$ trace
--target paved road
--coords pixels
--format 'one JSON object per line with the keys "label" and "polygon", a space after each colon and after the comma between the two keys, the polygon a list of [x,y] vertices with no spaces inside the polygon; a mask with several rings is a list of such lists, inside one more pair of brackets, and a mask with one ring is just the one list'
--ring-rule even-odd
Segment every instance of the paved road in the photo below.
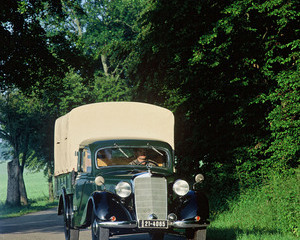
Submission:
{"label": "paved road", "polygon": [[[49,210],[26,215],[21,217],[5,219],[0,220],[0,240],[60,240],[64,240],[63,221],[62,217],[56,215],[56,209],[51,209]],[[132,235],[115,236],[110,239],[114,240],[147,240],[149,239],[147,234],[134,234]],[[90,230],[81,230],[80,233],[80,240],[91,240],[91,235]],[[185,240],[185,238],[180,236],[172,235],[167,235],[164,240]]]}

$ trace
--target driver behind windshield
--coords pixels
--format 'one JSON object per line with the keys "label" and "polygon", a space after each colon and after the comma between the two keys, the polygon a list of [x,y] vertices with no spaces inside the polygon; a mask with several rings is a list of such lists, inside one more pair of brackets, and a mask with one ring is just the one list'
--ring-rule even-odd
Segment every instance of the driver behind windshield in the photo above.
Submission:
{"label": "driver behind windshield", "polygon": [[129,165],[140,165],[155,166],[159,166],[154,161],[147,159],[147,153],[146,149],[142,148],[138,148],[137,150],[136,148],[135,154],[137,157],[137,158],[129,163]]}

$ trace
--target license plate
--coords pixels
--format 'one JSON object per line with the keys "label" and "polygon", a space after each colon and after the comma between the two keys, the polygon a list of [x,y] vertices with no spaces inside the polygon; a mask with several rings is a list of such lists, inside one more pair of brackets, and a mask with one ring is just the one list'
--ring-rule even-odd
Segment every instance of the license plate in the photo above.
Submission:
{"label": "license plate", "polygon": [[168,228],[168,222],[165,220],[140,220],[139,223],[140,228]]}

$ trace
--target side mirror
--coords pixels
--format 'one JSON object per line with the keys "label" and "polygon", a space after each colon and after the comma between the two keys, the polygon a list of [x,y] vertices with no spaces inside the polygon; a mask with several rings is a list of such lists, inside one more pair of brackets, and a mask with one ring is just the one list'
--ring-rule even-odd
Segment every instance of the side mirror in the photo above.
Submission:
{"label": "side mirror", "polygon": [[197,174],[195,177],[195,181],[196,183],[200,183],[204,181],[204,176],[201,174]]}
{"label": "side mirror", "polygon": [[196,190],[198,190],[196,189],[200,186],[198,185],[204,181],[204,176],[201,174],[197,174],[195,177],[195,183],[193,185],[193,189]]}

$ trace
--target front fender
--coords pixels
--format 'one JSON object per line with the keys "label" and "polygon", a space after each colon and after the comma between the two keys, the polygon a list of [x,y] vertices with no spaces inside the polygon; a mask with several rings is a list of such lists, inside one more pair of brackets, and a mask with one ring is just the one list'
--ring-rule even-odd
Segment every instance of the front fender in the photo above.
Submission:
{"label": "front fender", "polygon": [[85,226],[89,226],[91,223],[91,219],[92,213],[94,213],[100,221],[111,221],[111,217],[114,216],[117,222],[118,221],[129,221],[133,220],[129,212],[122,203],[116,195],[110,192],[104,191],[97,191],[92,194],[89,199],[83,214],[83,217],[81,221],[81,225]]}
{"label": "front fender", "polygon": [[189,191],[187,195],[181,200],[181,203],[178,209],[179,209],[179,219],[182,220],[194,219],[196,216],[200,216],[201,220],[206,221],[209,217],[209,206],[207,197],[202,193],[201,192]]}

